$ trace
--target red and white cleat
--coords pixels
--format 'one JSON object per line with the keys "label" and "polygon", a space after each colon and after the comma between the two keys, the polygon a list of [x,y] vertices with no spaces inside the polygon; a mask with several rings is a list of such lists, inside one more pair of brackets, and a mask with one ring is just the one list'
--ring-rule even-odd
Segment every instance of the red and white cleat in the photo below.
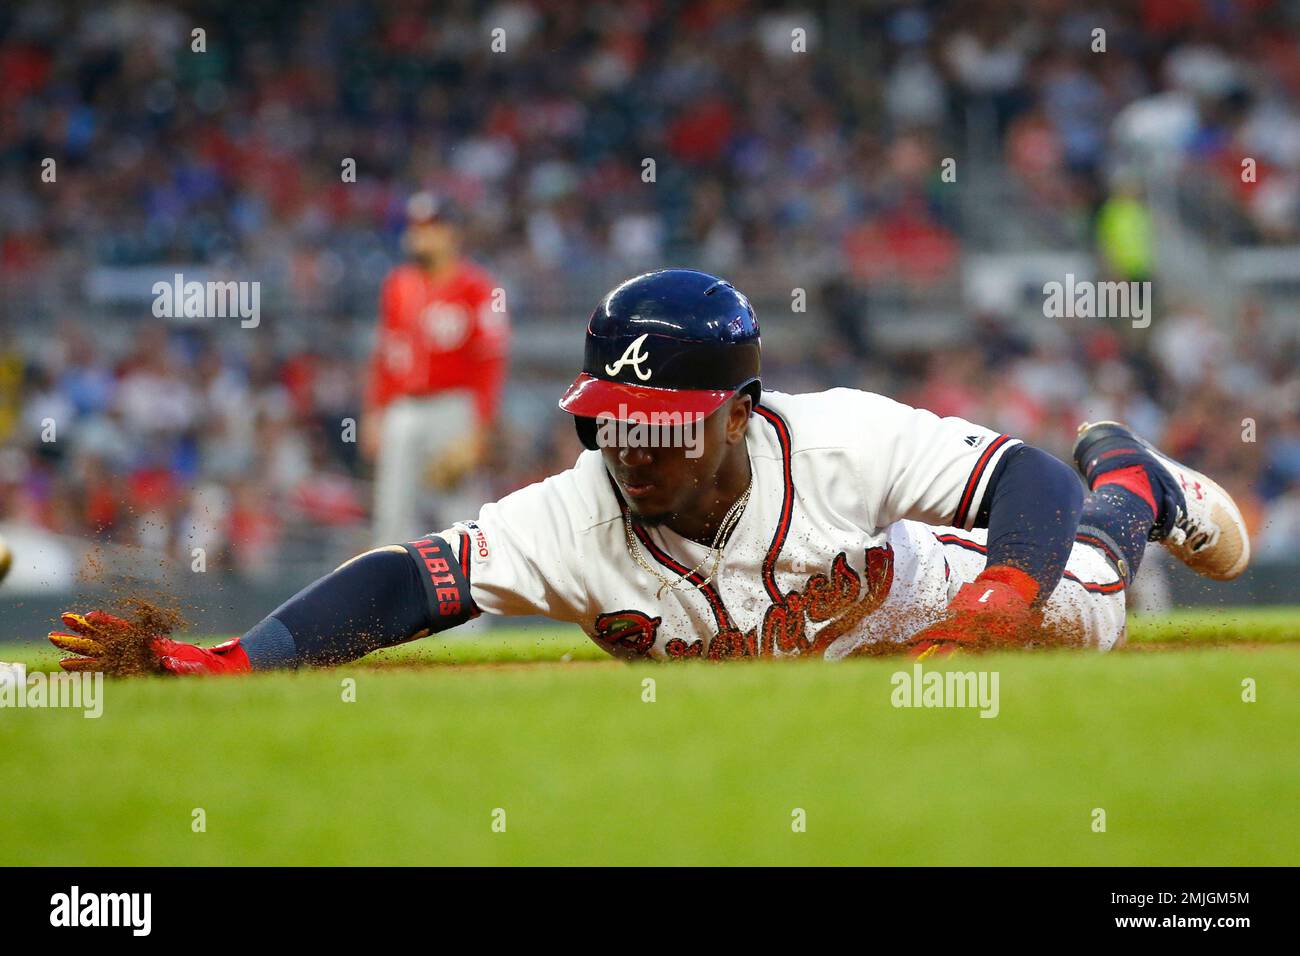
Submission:
{"label": "red and white cleat", "polygon": [[1250,560],[1250,541],[1242,514],[1231,496],[1220,486],[1205,475],[1169,458],[1123,425],[1115,422],[1083,423],[1079,428],[1073,455],[1076,464],[1091,487],[1104,457],[1120,454],[1131,450],[1145,457],[1168,476],[1170,488],[1179,489],[1175,500],[1166,504],[1173,514],[1162,514],[1151,539],[1161,541],[1172,554],[1197,573],[1216,580],[1232,580],[1244,571]]}

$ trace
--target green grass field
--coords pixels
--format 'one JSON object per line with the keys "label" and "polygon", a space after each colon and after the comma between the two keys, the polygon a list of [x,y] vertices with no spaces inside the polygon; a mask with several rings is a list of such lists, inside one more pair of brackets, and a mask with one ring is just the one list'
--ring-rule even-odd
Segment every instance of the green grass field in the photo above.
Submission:
{"label": "green grass field", "polygon": [[[983,720],[975,710],[895,709],[890,676],[911,663],[881,660],[634,667],[608,661],[578,633],[566,630],[495,631],[484,638],[426,641],[340,669],[224,680],[145,679],[107,683],[102,718],[85,720],[77,710],[0,709],[0,864],[198,864],[1101,864],[1238,865],[1300,863],[1300,692],[1300,610],[1202,612],[1132,624],[1130,648],[1109,655],[1040,652],[954,660],[952,667],[999,672],[1000,715]],[[52,668],[56,654],[29,644],[0,649],[0,659]],[[1241,700],[1246,677],[1257,682],[1257,702]],[[1093,832],[1093,808],[1105,809],[1106,832]],[[642,702],[644,679],[655,680],[656,702]],[[356,680],[356,702],[342,700],[344,679]],[[806,832],[791,831],[795,808],[806,813]],[[206,832],[192,832],[194,809],[206,814]],[[496,808],[505,810],[505,833],[491,828]]]}

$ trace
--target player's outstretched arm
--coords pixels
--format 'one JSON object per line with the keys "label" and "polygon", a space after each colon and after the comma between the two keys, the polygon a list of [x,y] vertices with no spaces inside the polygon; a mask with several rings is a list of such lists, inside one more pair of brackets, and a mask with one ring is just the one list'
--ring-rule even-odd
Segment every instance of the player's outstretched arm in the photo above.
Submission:
{"label": "player's outstretched arm", "polygon": [[[393,545],[363,553],[299,592],[240,637],[208,650],[159,636],[147,637],[147,649],[158,669],[181,674],[232,673],[344,663],[374,651],[448,629],[476,615],[467,582],[451,546],[437,535],[403,545]],[[51,632],[50,639],[55,645],[78,656],[64,660],[61,665],[68,670],[100,669],[113,641],[124,635],[130,624],[98,611],[85,615],[65,614],[62,621],[75,633]]]}

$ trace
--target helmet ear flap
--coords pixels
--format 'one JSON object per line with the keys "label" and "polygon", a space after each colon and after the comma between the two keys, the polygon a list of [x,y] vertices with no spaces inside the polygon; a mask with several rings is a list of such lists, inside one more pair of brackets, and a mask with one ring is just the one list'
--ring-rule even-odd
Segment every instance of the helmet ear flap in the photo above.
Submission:
{"label": "helmet ear flap", "polygon": [[755,380],[744,387],[741,391],[742,394],[746,394],[750,396],[752,401],[752,408],[756,410],[760,403],[762,394],[761,381]]}
{"label": "helmet ear flap", "polygon": [[577,435],[583,447],[589,450],[597,450],[597,424],[594,418],[578,416],[573,417]]}

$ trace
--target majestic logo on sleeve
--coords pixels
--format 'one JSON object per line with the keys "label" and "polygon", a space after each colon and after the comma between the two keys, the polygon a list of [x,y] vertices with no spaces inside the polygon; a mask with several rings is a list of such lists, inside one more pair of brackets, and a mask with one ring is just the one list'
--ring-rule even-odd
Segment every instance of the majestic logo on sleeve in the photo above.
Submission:
{"label": "majestic logo on sleeve", "polygon": [[626,365],[630,365],[639,380],[648,381],[652,374],[651,370],[641,368],[641,362],[648,362],[649,356],[641,352],[641,348],[649,334],[645,333],[634,340],[615,363],[605,365],[605,373],[611,376],[617,375]]}

